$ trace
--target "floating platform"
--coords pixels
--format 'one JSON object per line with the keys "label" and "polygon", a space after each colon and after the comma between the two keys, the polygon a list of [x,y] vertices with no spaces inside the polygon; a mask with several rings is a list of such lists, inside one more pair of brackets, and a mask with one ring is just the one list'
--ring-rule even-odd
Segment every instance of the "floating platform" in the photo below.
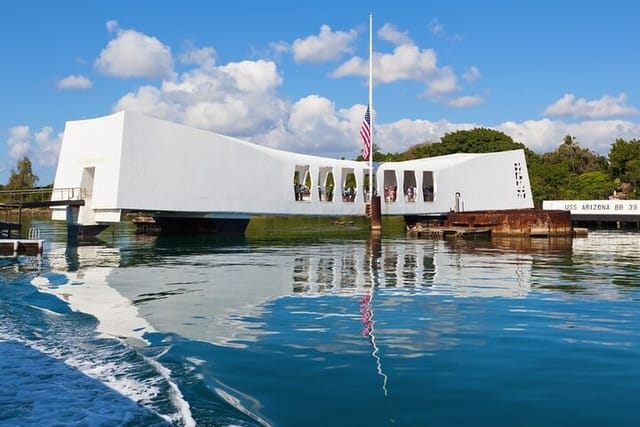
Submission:
{"label": "floating platform", "polygon": [[576,229],[572,227],[571,215],[569,211],[560,210],[516,209],[513,210],[479,211],[461,212],[450,212],[443,223],[438,225],[426,225],[418,221],[406,224],[408,236],[437,238],[442,237],[461,237],[465,238],[482,236],[487,237],[495,236],[500,237],[564,237],[585,236],[588,232],[584,229]]}
{"label": "floating platform", "polygon": [[15,255],[20,254],[35,255],[43,253],[44,240],[38,239],[0,239],[0,255]]}
{"label": "floating platform", "polygon": [[422,238],[454,238],[477,239],[487,239],[491,237],[492,228],[486,227],[473,228],[467,227],[428,226],[426,226],[419,223],[411,227],[407,227],[408,236]]}

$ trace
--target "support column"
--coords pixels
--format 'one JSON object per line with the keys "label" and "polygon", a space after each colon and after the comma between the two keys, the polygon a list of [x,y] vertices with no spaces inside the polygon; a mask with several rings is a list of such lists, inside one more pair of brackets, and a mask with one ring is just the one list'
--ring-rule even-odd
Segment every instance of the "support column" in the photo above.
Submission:
{"label": "support column", "polygon": [[381,200],[380,196],[376,194],[372,197],[371,202],[371,229],[374,230],[378,230],[378,231],[382,229],[381,218]]}
{"label": "support column", "polygon": [[66,211],[67,235],[67,242],[73,244],[77,244],[79,236],[79,226],[78,222],[80,206],[67,206]]}

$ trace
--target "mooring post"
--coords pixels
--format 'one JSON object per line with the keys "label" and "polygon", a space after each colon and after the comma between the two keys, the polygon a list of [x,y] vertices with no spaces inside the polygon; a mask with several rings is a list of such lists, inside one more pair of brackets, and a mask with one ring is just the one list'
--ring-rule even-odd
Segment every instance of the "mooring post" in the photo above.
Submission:
{"label": "mooring post", "polygon": [[382,229],[381,216],[381,200],[380,196],[376,194],[371,199],[371,229],[378,231]]}

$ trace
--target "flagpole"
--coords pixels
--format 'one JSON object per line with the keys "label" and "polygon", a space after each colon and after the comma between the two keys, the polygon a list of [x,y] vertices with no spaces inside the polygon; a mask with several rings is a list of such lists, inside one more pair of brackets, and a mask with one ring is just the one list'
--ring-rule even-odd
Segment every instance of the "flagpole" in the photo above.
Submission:
{"label": "flagpole", "polygon": [[370,203],[373,203],[373,161],[374,143],[373,120],[373,49],[372,20],[373,22],[372,13],[370,13],[369,32],[369,91],[368,95],[369,99],[370,125],[370,138],[371,142],[369,156],[369,195]]}

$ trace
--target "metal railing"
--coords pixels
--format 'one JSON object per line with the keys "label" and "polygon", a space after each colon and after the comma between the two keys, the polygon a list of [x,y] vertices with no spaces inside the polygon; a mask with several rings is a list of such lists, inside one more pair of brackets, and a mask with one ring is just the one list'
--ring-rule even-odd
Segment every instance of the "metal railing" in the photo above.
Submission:
{"label": "metal railing", "polygon": [[0,191],[0,203],[13,203],[36,202],[44,202],[54,200],[84,200],[89,194],[86,188],[74,187],[68,188],[49,188],[37,189],[15,190],[8,190]]}
{"label": "metal railing", "polygon": [[40,238],[40,229],[34,228],[30,228],[29,231],[28,238],[31,240],[39,240]]}

